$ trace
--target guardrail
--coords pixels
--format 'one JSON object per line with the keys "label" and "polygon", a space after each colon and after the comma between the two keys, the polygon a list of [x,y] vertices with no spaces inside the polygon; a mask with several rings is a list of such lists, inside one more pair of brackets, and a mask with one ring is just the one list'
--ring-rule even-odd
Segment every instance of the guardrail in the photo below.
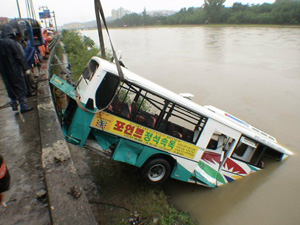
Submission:
{"label": "guardrail", "polygon": [[[38,104],[37,104],[39,120],[41,141],[42,163],[44,171],[48,197],[51,218],[52,220],[52,224],[92,224],[90,225],[97,224],[92,212],[87,198],[83,190],[81,182],[76,172],[67,143],[62,132],[53,101],[49,83],[50,73],[50,66],[57,47],[60,40],[60,36],[57,36],[52,43],[49,59],[42,62],[38,85]],[[70,194],[74,188],[77,190],[82,191],[80,197],[76,198]]]}

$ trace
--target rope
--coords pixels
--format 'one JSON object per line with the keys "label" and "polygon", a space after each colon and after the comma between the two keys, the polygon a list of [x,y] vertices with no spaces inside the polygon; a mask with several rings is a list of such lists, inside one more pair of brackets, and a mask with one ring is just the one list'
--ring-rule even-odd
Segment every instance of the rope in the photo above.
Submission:
{"label": "rope", "polygon": [[[101,52],[103,58],[106,58],[105,48],[104,44],[104,40],[102,30],[101,20],[99,14],[99,8],[98,10],[99,5],[97,3],[96,5],[96,0],[95,1],[95,11],[97,24],[99,40]],[[100,7],[102,7],[101,4],[100,2]]]}
{"label": "rope", "polygon": [[[102,35],[102,39],[103,39],[101,23],[99,15],[100,14],[103,21],[103,23],[107,32],[109,39],[113,54],[114,59],[117,67],[119,77],[122,82],[124,80],[124,76],[118,59],[112,43],[110,35],[108,29],[104,14],[102,6],[100,2],[100,0],[95,0],[95,9],[97,20],[98,33],[99,33],[101,37]],[[104,47],[104,43],[103,40],[102,41]]]}
{"label": "rope", "polygon": [[109,206],[123,209],[129,212],[131,211],[129,209],[125,207],[112,204],[102,202],[96,201],[89,201],[90,203],[97,204],[105,205]]}
{"label": "rope", "polygon": [[[95,0],[95,10],[97,21],[97,25],[99,37],[101,48],[102,55],[105,59],[104,39],[103,38],[101,22],[100,17],[101,16],[104,25],[109,38],[110,43],[113,54],[113,58],[114,58],[118,73],[120,81],[120,84],[124,79],[124,75],[122,70],[118,59],[112,43],[110,35],[108,29],[103,10],[100,0]],[[117,94],[117,88],[116,91],[113,97],[107,106],[100,110],[98,108],[96,111],[92,111],[85,108],[80,101],[81,97],[76,88],[75,89],[76,95],[76,99],[75,99],[78,106],[84,111],[95,114],[103,111],[108,108],[111,104],[114,98]]]}

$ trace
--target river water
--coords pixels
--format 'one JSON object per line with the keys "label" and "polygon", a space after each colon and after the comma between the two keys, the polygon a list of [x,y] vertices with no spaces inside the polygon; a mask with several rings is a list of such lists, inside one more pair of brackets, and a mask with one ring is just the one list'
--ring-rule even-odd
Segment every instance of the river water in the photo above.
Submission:
{"label": "river water", "polygon": [[[276,137],[278,142],[295,152],[293,156],[282,162],[269,163],[264,170],[216,189],[209,189],[196,185],[172,180],[166,184],[165,190],[170,194],[172,203],[179,208],[191,214],[193,218],[203,225],[241,225],[264,224],[269,225],[300,224],[300,161],[299,157],[300,147],[300,28],[251,27],[235,26],[221,27],[189,26],[187,27],[136,28],[111,29],[110,33],[115,50],[121,50],[124,64],[131,70],[177,93],[188,92],[195,95],[193,100],[201,105],[213,105],[228,112],[258,128]],[[99,43],[96,30],[81,32]],[[106,43],[107,49],[110,44]]]}

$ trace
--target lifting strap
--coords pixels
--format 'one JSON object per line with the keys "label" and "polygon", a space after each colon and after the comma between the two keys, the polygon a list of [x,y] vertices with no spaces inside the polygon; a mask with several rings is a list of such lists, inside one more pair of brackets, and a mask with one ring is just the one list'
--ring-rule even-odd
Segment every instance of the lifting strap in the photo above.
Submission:
{"label": "lifting strap", "polygon": [[106,58],[104,45],[104,41],[103,39],[101,22],[99,14],[100,14],[104,25],[109,38],[110,43],[113,54],[113,57],[117,68],[120,81],[122,81],[124,80],[124,76],[118,59],[112,43],[110,35],[108,29],[104,14],[102,6],[100,0],[95,0],[95,10],[97,21],[97,26],[98,30],[99,38],[101,49],[102,57],[105,58]]}
{"label": "lifting strap", "polygon": [[[100,45],[102,57],[105,59],[106,57],[105,52],[104,41],[102,31],[102,27],[100,17],[101,16],[104,25],[109,38],[110,43],[113,54],[113,56],[117,69],[120,81],[120,83],[124,80],[124,76],[118,59],[112,43],[108,29],[103,10],[100,0],[96,0],[94,1],[95,5],[95,11],[96,15],[98,32],[99,36]],[[97,109],[96,112],[85,108],[80,101],[81,97],[80,95],[75,88],[76,94],[76,99],[75,99],[78,106],[84,111],[95,114],[103,111],[109,107],[117,93],[117,89],[115,93],[113,97],[108,105],[102,109],[101,110]]]}

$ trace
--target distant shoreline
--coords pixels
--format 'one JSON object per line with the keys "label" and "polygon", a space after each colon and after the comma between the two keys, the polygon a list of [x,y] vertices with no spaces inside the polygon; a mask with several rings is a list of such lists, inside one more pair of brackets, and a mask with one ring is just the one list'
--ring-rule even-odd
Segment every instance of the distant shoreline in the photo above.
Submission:
{"label": "distant shoreline", "polygon": [[[118,29],[137,28],[155,28],[174,27],[262,27],[281,28],[300,28],[300,25],[288,25],[268,24],[199,24],[197,25],[161,25],[141,26],[135,26],[115,27],[107,27],[110,29]],[[95,28],[84,28],[70,29],[66,29],[69,30],[97,30],[97,27],[93,27]]]}

